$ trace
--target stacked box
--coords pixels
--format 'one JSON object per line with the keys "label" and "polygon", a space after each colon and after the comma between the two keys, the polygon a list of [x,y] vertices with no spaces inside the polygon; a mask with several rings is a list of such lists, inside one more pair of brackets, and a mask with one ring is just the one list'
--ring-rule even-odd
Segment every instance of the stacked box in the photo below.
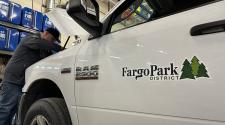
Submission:
{"label": "stacked box", "polygon": [[24,32],[20,32],[20,41],[25,37],[29,35],[30,35],[30,33]]}
{"label": "stacked box", "polygon": [[16,48],[18,44],[19,40],[19,31],[15,29],[8,28],[8,38],[6,44],[7,42],[6,47],[5,49],[9,51],[14,51]]}
{"label": "stacked box", "polygon": [[0,20],[2,21],[6,21],[7,23],[8,19],[9,7],[9,1],[7,0],[0,0]]}
{"label": "stacked box", "polygon": [[32,28],[33,24],[32,25],[33,20],[32,22],[33,18],[33,13],[32,9],[26,7],[22,9],[22,26],[29,28]]}
{"label": "stacked box", "polygon": [[34,20],[33,25],[33,29],[40,31],[42,31],[43,15],[42,13],[37,11],[33,11],[33,15],[34,19],[33,22]]}
{"label": "stacked box", "polygon": [[7,28],[2,26],[0,26],[0,49],[3,50],[5,49],[7,38]]}
{"label": "stacked box", "polygon": [[21,23],[21,19],[22,9],[21,5],[20,5],[16,3],[11,2],[10,4],[9,15],[9,22],[13,23],[14,24],[20,24]]}
{"label": "stacked box", "polygon": [[53,24],[46,15],[44,15],[43,20],[43,31],[44,31],[48,28],[53,28],[55,26]]}
{"label": "stacked box", "polygon": [[23,26],[28,28],[32,28],[39,31],[42,31],[43,15],[42,13],[37,11],[33,11],[32,9],[25,7],[24,9],[23,7],[22,20],[22,24]]}

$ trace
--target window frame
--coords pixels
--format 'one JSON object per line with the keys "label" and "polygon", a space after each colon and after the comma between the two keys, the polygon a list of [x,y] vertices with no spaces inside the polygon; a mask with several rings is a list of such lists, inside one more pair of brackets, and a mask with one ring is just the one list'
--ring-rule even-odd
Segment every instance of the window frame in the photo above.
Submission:
{"label": "window frame", "polygon": [[[215,1],[208,2],[204,4],[199,5],[192,7],[179,11],[178,11],[172,13],[166,14],[165,15],[154,18],[154,17],[145,22],[141,23],[139,23],[135,25],[125,28],[121,29],[111,32],[112,26],[114,25],[113,23],[114,19],[122,13],[127,9],[124,5],[126,2],[124,2],[121,6],[116,9],[112,15],[108,17],[109,18],[105,20],[109,20],[104,23],[110,22],[107,29],[109,29],[102,35],[104,35],[116,32],[127,29],[137,26],[142,24],[147,23],[151,21],[153,21],[163,18],[177,14],[188,11],[194,9],[205,6],[215,3],[223,1],[224,0],[213,0]],[[152,7],[155,12],[155,14],[159,13],[159,8],[155,5],[153,1],[156,1],[154,0],[146,0],[146,1],[149,5],[150,6]],[[128,7],[132,4],[134,0],[132,0],[132,3],[131,1]],[[113,14],[115,13],[120,13],[118,14]]]}
{"label": "window frame", "polygon": [[[152,20],[152,18],[148,19],[147,21],[135,24],[136,25],[129,26],[125,28],[124,28],[114,31],[111,32],[113,25],[117,24],[125,20],[131,16],[136,12],[136,10],[130,15],[125,19],[117,23],[114,23],[114,20],[124,12],[124,11],[128,9],[127,7],[126,9],[121,12],[120,14],[115,17],[113,21],[110,29],[110,33],[116,32],[121,30],[130,28],[131,27],[143,24],[148,22]],[[156,10],[154,10],[155,6],[154,8],[153,5],[149,3],[149,0],[145,0],[147,2],[148,6],[152,8],[152,9],[155,11],[151,14],[154,15]],[[132,2],[130,6],[129,7],[134,3]],[[144,17],[141,17],[141,16],[137,14],[139,16],[142,18]],[[143,3],[144,0],[142,0]]]}

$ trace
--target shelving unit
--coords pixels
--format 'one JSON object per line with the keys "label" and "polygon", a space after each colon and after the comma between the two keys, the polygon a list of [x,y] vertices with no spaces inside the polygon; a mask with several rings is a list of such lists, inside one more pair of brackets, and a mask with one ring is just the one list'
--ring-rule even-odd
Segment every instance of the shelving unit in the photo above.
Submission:
{"label": "shelving unit", "polygon": [[9,23],[8,22],[0,21],[0,25],[3,26],[16,29],[20,31],[23,31],[31,33],[38,33],[38,31],[24,27],[22,26]]}
{"label": "shelving unit", "polygon": [[0,56],[3,55],[12,56],[13,54],[13,52],[9,51],[0,50]]}
{"label": "shelving unit", "polygon": [[[22,26],[9,23],[8,22],[0,21],[0,25],[3,26],[16,29],[20,31],[22,31],[34,34],[34,33],[38,33],[38,31],[24,27]],[[8,51],[0,50],[0,56],[4,55],[8,55],[9,56],[13,55],[13,52]]]}
{"label": "shelving unit", "polygon": [[[27,32],[33,34],[38,33],[38,31],[24,27],[22,26],[9,23],[8,22],[0,21],[0,26],[4,26],[9,28],[18,29],[16,30]],[[0,59],[1,57],[5,57],[9,59],[10,59],[14,52],[8,51],[0,50]],[[4,75],[0,73],[0,82],[2,80],[3,76]]]}

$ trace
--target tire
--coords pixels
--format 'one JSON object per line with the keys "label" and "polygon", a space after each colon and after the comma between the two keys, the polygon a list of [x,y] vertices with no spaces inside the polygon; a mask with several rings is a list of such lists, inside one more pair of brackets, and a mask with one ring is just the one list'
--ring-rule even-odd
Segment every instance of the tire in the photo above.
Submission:
{"label": "tire", "polygon": [[[45,122],[45,124],[43,125],[72,125],[68,110],[67,109],[66,105],[63,99],[59,98],[47,98],[39,100],[36,102],[31,106],[26,114],[25,119],[23,125],[39,125],[38,122]],[[41,123],[40,125],[42,125]]]}

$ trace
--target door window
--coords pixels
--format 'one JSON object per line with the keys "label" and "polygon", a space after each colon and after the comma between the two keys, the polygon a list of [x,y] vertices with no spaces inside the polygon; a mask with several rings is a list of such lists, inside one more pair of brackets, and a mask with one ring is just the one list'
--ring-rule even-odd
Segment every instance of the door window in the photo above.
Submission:
{"label": "door window", "polygon": [[151,17],[154,12],[152,8],[146,1],[147,0],[136,0],[131,6],[124,11],[115,19],[114,24],[112,27],[111,32],[115,31],[129,27],[142,23],[147,22]]}
{"label": "door window", "polygon": [[[157,19],[165,16],[184,11],[195,8],[201,6],[216,2],[223,1],[221,0],[156,0],[158,1],[152,0],[134,0],[134,1],[131,6],[128,7],[130,8],[127,8],[118,16],[114,19],[113,24],[111,28],[111,32],[117,31],[123,29],[140,24],[149,21],[154,18],[155,19]],[[151,4],[151,5],[149,4],[150,2]]]}

